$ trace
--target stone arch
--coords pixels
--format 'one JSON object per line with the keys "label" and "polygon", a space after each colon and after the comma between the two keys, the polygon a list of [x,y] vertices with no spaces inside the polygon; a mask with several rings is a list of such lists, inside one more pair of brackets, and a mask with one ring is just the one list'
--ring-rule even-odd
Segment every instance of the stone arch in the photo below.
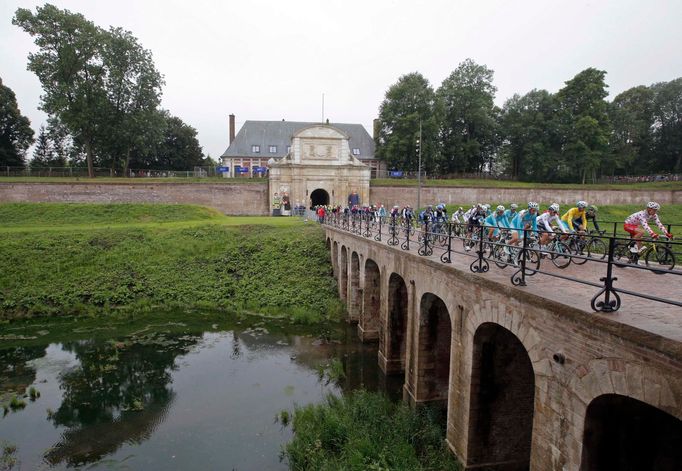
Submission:
{"label": "stone arch", "polygon": [[360,258],[357,252],[353,251],[351,256],[350,279],[350,289],[348,299],[348,305],[349,319],[351,322],[355,322],[359,321],[361,308],[362,296],[360,285]]}
{"label": "stone arch", "polygon": [[383,367],[385,374],[397,373],[401,373],[405,371],[407,345],[408,325],[408,292],[407,285],[402,277],[396,273],[391,273],[388,283],[386,330],[385,334],[380,337],[379,355],[382,360]]}
{"label": "stone arch", "polygon": [[647,469],[661,471],[672,471],[682,469],[682,420],[646,403],[626,396],[615,394],[604,394],[591,401],[586,411],[583,439],[583,447],[580,471],[601,471],[615,469],[623,471],[635,471]]}
{"label": "stone arch", "polygon": [[361,340],[366,341],[377,340],[379,336],[380,313],[381,299],[380,293],[381,289],[381,276],[379,267],[376,262],[371,259],[367,259],[365,263],[364,284],[361,315],[358,327]]}
{"label": "stone arch", "polygon": [[320,205],[327,206],[330,204],[330,195],[325,189],[319,188],[311,192],[310,197],[310,209],[312,209],[316,206]]}
{"label": "stone arch", "polygon": [[333,273],[334,277],[338,280],[339,274],[338,247],[338,243],[337,241],[333,241],[332,248],[332,261]]}
{"label": "stone arch", "polygon": [[482,323],[474,333],[469,414],[467,465],[475,467],[485,465],[493,469],[516,470],[527,470],[530,465],[530,458],[534,409],[535,381],[533,367],[529,355],[521,341],[509,330],[495,323]]}
{"label": "stone arch", "polygon": [[417,402],[427,401],[445,406],[448,398],[450,366],[452,329],[450,315],[446,305],[441,298],[431,293],[425,293],[421,298],[419,310],[419,318],[417,352]]}
{"label": "stone arch", "polygon": [[347,297],[348,285],[348,251],[346,247],[342,244],[341,251],[341,260],[339,274],[340,275],[339,282],[339,294],[342,300],[347,303],[348,301]]}

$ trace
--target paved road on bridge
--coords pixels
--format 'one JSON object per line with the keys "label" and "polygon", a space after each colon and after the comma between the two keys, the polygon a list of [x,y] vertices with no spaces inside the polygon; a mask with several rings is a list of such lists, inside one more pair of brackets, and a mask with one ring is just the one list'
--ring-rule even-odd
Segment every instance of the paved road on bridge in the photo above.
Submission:
{"label": "paved road on bridge", "polygon": [[[590,302],[600,288],[539,273],[526,277],[527,286],[512,286],[511,276],[519,269],[511,266],[501,269],[490,260],[488,272],[476,275],[511,286],[515,289],[535,294],[584,311],[587,315],[605,317],[669,339],[682,342],[682,307],[653,301],[620,293],[621,307],[617,312],[609,313],[596,312],[592,310]],[[631,267],[613,267],[614,274],[618,279],[614,283],[615,288],[624,289],[662,298],[667,298],[680,302],[682,298],[682,276],[671,274],[657,274]],[[546,258],[541,263],[540,270],[603,285],[599,279],[606,276],[607,264],[594,261],[589,261],[582,265],[571,264],[565,269],[556,268],[552,262]],[[464,252],[461,240],[453,239],[453,252],[450,265],[444,263],[439,259],[444,251],[440,246],[434,246],[433,255],[426,257],[422,257],[417,254],[418,246],[416,235],[411,238],[409,252],[421,258],[427,258],[447,266],[470,273],[470,265],[476,258],[475,251]],[[356,236],[371,243],[381,244],[392,250],[407,252],[398,246],[387,245],[386,227],[380,242],[373,240],[378,231],[374,230],[371,237]],[[406,240],[401,234],[400,244]]]}

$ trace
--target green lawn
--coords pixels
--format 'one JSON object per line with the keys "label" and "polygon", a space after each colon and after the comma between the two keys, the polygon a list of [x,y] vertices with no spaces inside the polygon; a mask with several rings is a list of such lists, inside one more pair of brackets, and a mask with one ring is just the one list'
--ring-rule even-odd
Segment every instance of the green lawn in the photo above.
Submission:
{"label": "green lawn", "polygon": [[336,282],[330,275],[330,255],[324,244],[323,232],[316,223],[305,224],[297,218],[245,217],[231,218],[204,207],[169,205],[14,204],[2,204],[0,208],[0,259],[4,261],[0,274],[0,319],[41,316],[86,315],[108,316],[118,312],[151,312],[157,310],[187,310],[198,309],[256,313],[291,319],[297,322],[313,323],[339,317],[342,310],[337,294]]}
{"label": "green lawn", "polygon": [[[672,182],[658,182],[636,183],[612,184],[586,184],[584,185],[572,183],[568,184],[556,183],[539,183],[510,181],[490,179],[430,179],[422,181],[423,186],[435,187],[442,186],[469,187],[494,188],[527,188],[586,189],[599,189],[626,190],[635,189],[650,190],[659,189],[663,190],[668,189],[673,189],[682,190],[682,181]],[[413,179],[375,179],[370,181],[372,186],[417,186],[417,181]]]}

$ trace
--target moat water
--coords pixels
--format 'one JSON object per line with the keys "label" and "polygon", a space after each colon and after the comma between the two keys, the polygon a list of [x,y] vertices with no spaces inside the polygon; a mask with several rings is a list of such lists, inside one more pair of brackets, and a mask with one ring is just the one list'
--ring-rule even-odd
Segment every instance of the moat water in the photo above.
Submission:
{"label": "moat water", "polygon": [[360,344],[354,326],[336,325],[323,332],[301,333],[301,328],[257,320],[184,322],[176,318],[172,321],[114,327],[98,324],[60,325],[57,334],[49,323],[22,330],[2,329],[0,337],[0,397],[6,406],[15,395],[22,396],[32,388],[40,394],[35,400],[24,396],[25,407],[8,408],[0,420],[0,441],[16,446],[17,469],[131,469],[160,470],[210,469],[247,470],[286,470],[289,466],[281,457],[282,446],[292,438],[292,428],[276,418],[285,410],[292,414],[295,405],[322,402],[327,394],[343,394],[354,389],[383,390],[397,397],[401,385],[394,379],[386,379],[377,367],[377,344]]}

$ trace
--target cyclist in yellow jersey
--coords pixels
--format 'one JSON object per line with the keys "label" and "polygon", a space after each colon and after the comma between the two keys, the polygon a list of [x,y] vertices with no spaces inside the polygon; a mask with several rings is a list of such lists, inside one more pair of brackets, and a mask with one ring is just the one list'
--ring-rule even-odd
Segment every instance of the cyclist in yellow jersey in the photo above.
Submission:
{"label": "cyclist in yellow jersey", "polygon": [[562,223],[567,230],[574,231],[582,231],[586,230],[587,226],[586,212],[585,210],[588,204],[584,201],[578,201],[576,207],[570,209],[561,217]]}

